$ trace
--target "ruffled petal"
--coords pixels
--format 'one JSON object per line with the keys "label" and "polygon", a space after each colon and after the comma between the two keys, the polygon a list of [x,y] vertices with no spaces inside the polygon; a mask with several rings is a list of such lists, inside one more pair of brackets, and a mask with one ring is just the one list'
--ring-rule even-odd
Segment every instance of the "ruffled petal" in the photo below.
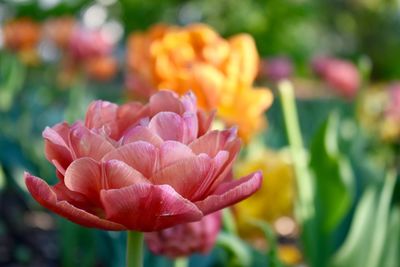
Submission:
{"label": "ruffled petal", "polygon": [[162,144],[163,140],[156,134],[147,127],[143,126],[137,126],[127,131],[124,135],[121,140],[121,143],[124,144],[132,143],[138,141],[144,141],[154,145],[154,146],[158,146]]}
{"label": "ruffled petal", "polygon": [[237,139],[236,134],[236,128],[230,128],[232,129],[221,131],[215,130],[208,133],[200,137],[191,143],[189,146],[195,154],[205,153],[209,155],[210,157],[214,157],[220,150],[229,150],[225,148],[227,144]]}
{"label": "ruffled petal", "polygon": [[75,158],[90,157],[96,160],[99,160],[107,153],[115,148],[107,139],[102,136],[95,133],[89,130],[83,125],[78,125],[71,130],[70,135],[70,139],[71,147],[74,153]]}
{"label": "ruffled petal", "polygon": [[101,164],[94,160],[90,158],[81,158],[74,161],[68,168],[65,173],[64,182],[67,188],[72,191],[77,192],[83,195],[99,206],[100,202],[99,193],[102,187],[102,175]]}
{"label": "ruffled petal", "polygon": [[101,199],[105,208],[106,214],[106,218],[123,225],[130,230],[143,231],[154,231],[164,229],[179,224],[194,221],[201,219],[202,214],[198,208],[192,203],[178,194],[171,186],[167,185],[137,184],[120,189],[110,190],[101,190]]}
{"label": "ruffled petal", "polygon": [[255,192],[261,187],[262,181],[262,176],[261,172],[256,172],[247,176],[235,181],[230,182],[222,183],[212,195],[210,195],[203,200],[195,202],[196,206],[205,214],[208,214],[234,204],[246,198],[251,195]]}
{"label": "ruffled petal", "polygon": [[170,185],[181,195],[186,198],[191,200],[197,191],[199,187],[204,181],[208,181],[209,177],[213,175],[214,167],[211,158],[203,154],[198,156],[192,157],[178,161],[174,164],[162,169],[155,173],[151,180],[154,184],[166,184]]}
{"label": "ruffled petal", "polygon": [[108,125],[111,122],[115,121],[118,108],[118,105],[115,104],[107,101],[97,100],[98,101],[93,101],[89,106],[86,113],[85,122],[85,126],[89,128],[90,129],[98,129]]}
{"label": "ruffled petal", "polygon": [[149,103],[151,116],[153,116],[160,112],[171,112],[179,114],[183,114],[184,110],[184,107],[181,101],[179,100],[178,95],[171,91],[169,91],[161,90],[155,94],[150,97]]}
{"label": "ruffled petal", "polygon": [[199,126],[198,132],[198,136],[202,136],[208,132],[214,119],[216,112],[217,111],[213,111],[209,113],[209,114],[203,111],[197,111],[198,123],[198,128]]}
{"label": "ruffled petal", "polygon": [[157,148],[153,145],[149,143],[142,141],[137,141],[139,142],[130,143],[118,148],[118,149],[112,151],[106,155],[104,157],[102,160],[105,161],[114,159],[122,161],[140,172],[146,177],[151,177],[155,169],[157,163],[158,153]]}
{"label": "ruffled petal", "polygon": [[160,112],[151,119],[149,123],[149,128],[153,131],[165,141],[170,140],[182,142],[184,137],[185,129],[185,125],[184,121],[181,116],[175,113],[171,112]]}
{"label": "ruffled petal", "polygon": [[54,190],[40,178],[30,175],[29,173],[25,173],[25,182],[28,189],[36,201],[37,201],[43,206],[75,223],[88,227],[92,227],[101,229],[106,230],[124,230],[126,229],[123,225],[113,222],[108,221],[100,218],[93,214],[87,212],[72,205],[64,200],[59,201],[57,196]]}
{"label": "ruffled petal", "polygon": [[45,155],[48,160],[54,164],[55,162],[55,166],[60,173],[64,173],[66,169],[72,161],[72,157],[70,149],[67,143],[69,132],[69,125],[65,123],[61,123],[56,125],[52,128],[46,127],[42,134],[45,141]]}
{"label": "ruffled petal", "polygon": [[176,162],[187,158],[194,157],[195,155],[189,147],[179,142],[173,141],[166,141],[160,146],[159,168],[164,168]]}
{"label": "ruffled petal", "polygon": [[80,193],[101,207],[100,196],[100,191],[103,189],[116,189],[128,186],[137,183],[149,183],[149,181],[139,172],[132,168],[124,162],[116,160],[112,160],[105,162],[97,162],[89,158],[82,158],[73,162],[69,167],[66,172],[64,181],[67,188],[72,191]]}

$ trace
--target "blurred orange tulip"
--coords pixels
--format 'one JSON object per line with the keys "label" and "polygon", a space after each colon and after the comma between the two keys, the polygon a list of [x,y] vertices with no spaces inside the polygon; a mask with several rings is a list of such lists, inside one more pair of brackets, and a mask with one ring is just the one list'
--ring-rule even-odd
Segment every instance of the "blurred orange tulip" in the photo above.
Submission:
{"label": "blurred orange tulip", "polygon": [[115,58],[111,56],[104,56],[102,57],[97,57],[92,59],[88,59],[86,63],[85,64],[85,69],[89,76],[94,79],[96,80],[103,81],[109,80],[115,76],[117,69],[117,62]]}
{"label": "blurred orange tulip", "polygon": [[5,47],[19,54],[19,56],[22,62],[29,65],[36,65],[39,61],[39,57],[36,48],[37,45],[41,36],[41,28],[39,24],[28,18],[20,18],[18,19],[12,20],[6,23],[3,28],[4,42]]}
{"label": "blurred orange tulip", "polygon": [[30,50],[36,47],[38,43],[41,34],[41,30],[40,25],[28,18],[20,18],[8,22],[5,24],[3,30],[5,47],[6,47],[14,51]]}
{"label": "blurred orange tulip", "polygon": [[73,17],[66,16],[50,19],[44,24],[44,32],[47,38],[51,40],[61,49],[65,49],[69,46],[72,34],[73,34],[74,30],[77,25],[76,21]]}
{"label": "blurred orange tulip", "polygon": [[239,125],[239,135],[247,141],[263,124],[263,118],[262,114],[272,103],[272,95],[270,91],[263,88],[255,89],[252,86],[258,71],[259,58],[253,38],[246,34],[239,34],[228,39],[224,39],[208,26],[203,24],[195,24],[184,27],[169,26],[160,24],[152,27],[148,32],[131,34],[128,41],[127,70],[127,87],[134,95],[147,98],[156,91],[162,89],[170,89],[182,95],[190,89],[197,95],[199,105],[207,110],[217,109],[217,115],[228,125]]}

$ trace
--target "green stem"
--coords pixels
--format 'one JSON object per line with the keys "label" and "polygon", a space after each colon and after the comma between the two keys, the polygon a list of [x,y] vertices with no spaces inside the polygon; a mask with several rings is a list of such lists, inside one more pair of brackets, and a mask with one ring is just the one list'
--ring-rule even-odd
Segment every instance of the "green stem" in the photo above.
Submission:
{"label": "green stem", "polygon": [[143,233],[139,232],[129,231],[127,233],[127,240],[126,261],[126,266],[129,267],[142,267],[143,265]]}
{"label": "green stem", "polygon": [[188,267],[189,265],[189,261],[187,257],[179,257],[181,258],[176,258],[174,261],[174,267]]}
{"label": "green stem", "polygon": [[319,250],[317,237],[315,233],[319,223],[316,221],[315,206],[314,202],[315,194],[313,179],[308,168],[308,161],[301,134],[296,106],[295,98],[291,82],[285,81],[279,84],[279,91],[285,125],[287,133],[294,169],[296,179],[297,191],[297,197],[295,209],[297,218],[302,228],[302,234],[301,234],[304,245],[305,254],[308,259],[311,266],[321,266],[320,261],[321,256],[318,252]]}
{"label": "green stem", "polygon": [[313,199],[314,197],[313,182],[308,170],[307,156],[304,149],[298,118],[294,94],[292,86],[289,82],[286,81],[279,84],[280,99],[281,101],[286,129],[292,157],[298,190],[298,199],[300,204],[299,213],[303,220],[306,220],[314,216]]}

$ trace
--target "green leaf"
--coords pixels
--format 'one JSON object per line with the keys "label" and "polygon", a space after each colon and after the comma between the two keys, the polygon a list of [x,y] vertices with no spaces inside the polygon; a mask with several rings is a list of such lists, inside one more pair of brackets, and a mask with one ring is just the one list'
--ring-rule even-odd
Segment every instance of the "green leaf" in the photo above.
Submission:
{"label": "green leaf", "polygon": [[314,175],[316,188],[317,211],[322,228],[325,233],[329,233],[334,230],[348,212],[352,202],[353,196],[353,174],[348,159],[338,151],[338,138],[337,134],[339,126],[339,120],[336,113],[332,113],[319,130],[312,141],[311,152],[310,169]]}
{"label": "green leaf", "polygon": [[0,110],[5,110],[5,111],[9,110],[13,102],[15,96],[22,88],[23,83],[25,79],[25,69],[21,62],[13,55],[9,55],[5,53],[2,53],[0,63],[1,61],[0,68]]}
{"label": "green leaf", "polygon": [[386,240],[381,259],[379,266],[390,267],[397,267],[400,259],[399,255],[400,245],[400,207],[394,207],[391,212],[389,220],[389,225],[388,230],[386,234]]}
{"label": "green leaf", "polygon": [[250,251],[247,247],[243,241],[236,236],[228,233],[220,232],[217,239],[217,245],[218,245],[224,248],[231,253],[232,257],[230,257],[231,261],[230,260],[229,266],[238,267],[242,267],[251,266],[252,260],[251,252]]}
{"label": "green leaf", "polygon": [[388,227],[391,207],[390,206],[395,183],[395,176],[390,172],[385,179],[385,183],[382,190],[377,186],[371,185],[364,193],[356,208],[355,214],[347,238],[342,246],[332,259],[330,267],[343,267],[348,266],[361,267],[387,267],[379,264],[383,256],[387,236],[388,232]]}

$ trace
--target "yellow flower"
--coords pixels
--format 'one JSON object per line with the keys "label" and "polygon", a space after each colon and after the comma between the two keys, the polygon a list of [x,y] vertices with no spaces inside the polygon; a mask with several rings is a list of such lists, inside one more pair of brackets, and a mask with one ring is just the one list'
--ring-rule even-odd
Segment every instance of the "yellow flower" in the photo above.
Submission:
{"label": "yellow flower", "polygon": [[128,45],[127,65],[128,73],[127,84],[129,89],[137,96],[148,97],[157,90],[164,89],[170,89],[182,95],[190,89],[196,94],[200,106],[207,110],[217,109],[217,115],[228,125],[239,125],[239,135],[247,141],[253,134],[263,126],[263,113],[272,103],[272,93],[264,88],[253,89],[253,83],[258,71],[259,58],[253,38],[246,34],[239,34],[228,39],[224,39],[208,26],[203,24],[195,24],[184,27],[161,25],[153,26],[148,32],[132,34],[129,38]]}
{"label": "yellow flower", "polygon": [[267,150],[261,145],[251,144],[249,147],[249,155],[237,163],[234,168],[234,176],[237,177],[244,173],[255,170],[262,170],[264,177],[263,184],[260,190],[249,198],[241,202],[235,206],[235,212],[237,216],[239,232],[242,236],[251,238],[258,234],[255,228],[248,222],[251,220],[263,220],[273,224],[279,218],[283,216],[291,216],[293,211],[293,207],[295,191],[294,180],[294,175],[289,155],[286,150],[278,151]]}
{"label": "yellow flower", "polygon": [[399,84],[377,84],[366,90],[362,96],[358,108],[358,117],[363,127],[373,136],[378,136],[382,141],[390,143],[397,142],[400,138],[400,120],[399,116],[390,112],[389,108],[394,105],[397,106],[396,99],[390,92],[395,89],[394,86]]}
{"label": "yellow flower", "polygon": [[302,260],[302,255],[300,251],[296,246],[292,245],[280,245],[278,249],[278,254],[280,259],[287,265],[292,265],[300,263]]}

